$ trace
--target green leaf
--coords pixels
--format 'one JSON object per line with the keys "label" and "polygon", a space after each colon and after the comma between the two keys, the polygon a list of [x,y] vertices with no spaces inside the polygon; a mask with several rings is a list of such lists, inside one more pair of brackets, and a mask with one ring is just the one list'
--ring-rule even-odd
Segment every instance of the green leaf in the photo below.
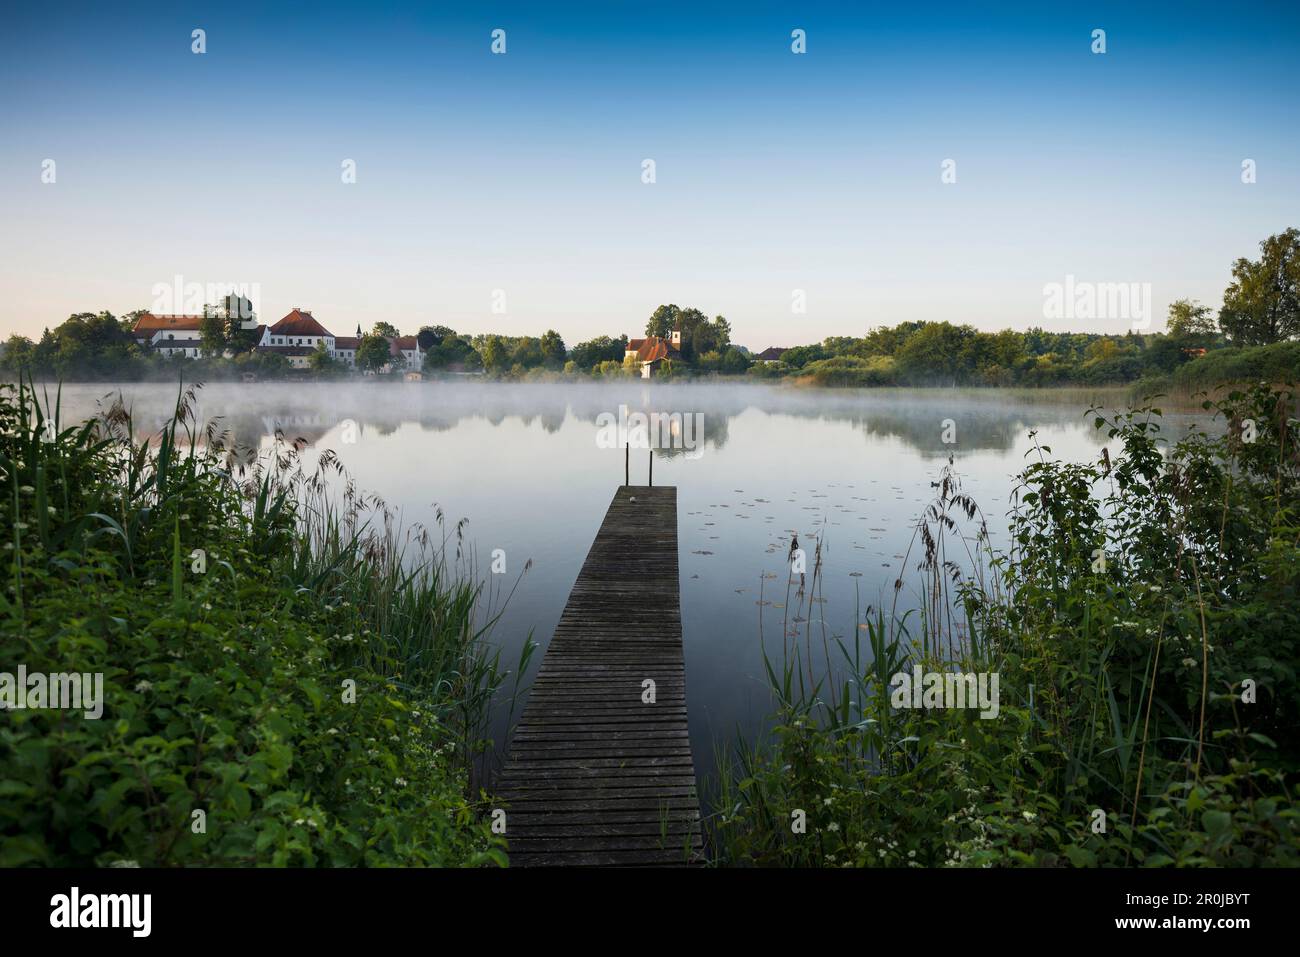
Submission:
{"label": "green leaf", "polygon": [[1232,816],[1228,812],[1213,810],[1206,810],[1202,816],[1202,823],[1206,832],[1212,837],[1216,837],[1227,831],[1232,826]]}

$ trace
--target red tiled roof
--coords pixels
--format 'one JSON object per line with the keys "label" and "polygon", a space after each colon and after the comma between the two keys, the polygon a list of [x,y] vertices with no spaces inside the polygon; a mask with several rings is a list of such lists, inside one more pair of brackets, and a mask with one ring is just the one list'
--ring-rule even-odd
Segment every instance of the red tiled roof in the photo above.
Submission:
{"label": "red tiled roof", "polygon": [[417,338],[414,336],[400,336],[388,339],[390,346],[390,354],[396,356],[400,355],[403,350],[409,351],[418,349]]}
{"label": "red tiled roof", "polygon": [[156,315],[147,312],[141,314],[137,319],[132,331],[136,334],[145,333],[152,334],[162,329],[188,331],[200,331],[203,316],[172,315]]}
{"label": "red tiled roof", "polygon": [[767,361],[768,360],[779,360],[787,349],[782,347],[769,347],[754,357],[757,360]]}
{"label": "red tiled roof", "polygon": [[332,337],[331,333],[327,330],[308,312],[296,308],[270,328],[271,335],[282,336],[309,336]]}
{"label": "red tiled roof", "polygon": [[335,337],[335,346],[336,350],[355,350],[359,347],[360,341],[360,337]]}
{"label": "red tiled roof", "polygon": [[638,360],[644,362],[652,362],[667,358],[671,359],[680,358],[680,353],[668,340],[658,337],[651,336],[641,341],[636,354]]}
{"label": "red tiled roof", "polygon": [[628,351],[638,351],[642,345],[646,340],[642,337],[637,339],[630,339],[627,344],[626,349]]}

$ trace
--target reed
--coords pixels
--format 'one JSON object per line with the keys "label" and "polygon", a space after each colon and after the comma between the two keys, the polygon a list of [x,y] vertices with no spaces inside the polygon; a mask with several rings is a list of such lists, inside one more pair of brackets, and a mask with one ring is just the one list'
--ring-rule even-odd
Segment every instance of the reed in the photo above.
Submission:
{"label": "reed", "polygon": [[[904,601],[905,574],[896,581],[890,609],[855,610],[851,631],[833,635],[837,658],[813,662],[813,644],[787,635],[780,658],[764,658],[775,709],[765,738],[738,742],[723,756],[706,832],[715,861],[737,865],[891,866],[1088,865],[1256,865],[1300,862],[1300,818],[1294,800],[1300,746],[1296,663],[1300,655],[1300,425],[1292,391],[1261,386],[1206,403],[1226,427],[1212,436],[1198,430],[1174,444],[1162,442],[1159,408],[1089,413],[1122,451],[1090,463],[1065,463],[1040,446],[1013,489],[1010,546],[995,550],[978,505],[963,493],[951,460],[936,483],[936,501],[920,516],[904,568],[913,567],[916,602]],[[968,709],[896,707],[894,678],[915,669],[1000,676],[998,716],[983,719]],[[806,814],[806,832],[792,830],[793,811]]]}
{"label": "reed", "polygon": [[[192,412],[198,386],[178,389],[174,415],[158,433],[140,442],[120,398],[90,422],[62,423],[58,393],[41,395],[27,382],[0,388],[0,466],[9,586],[0,597],[4,659],[106,674],[109,721],[68,723],[49,711],[25,713],[0,751],[0,772],[15,785],[0,800],[1,863],[428,863],[504,863],[501,845],[480,817],[486,801],[472,783],[473,758],[483,743],[490,700],[507,675],[489,636],[509,598],[480,585],[472,555],[464,552],[461,527],[405,527],[385,502],[359,492],[332,452],[306,465],[302,442],[277,434],[265,448],[234,448],[218,422],[201,425]],[[198,835],[187,826],[190,808],[205,808],[213,827]]]}

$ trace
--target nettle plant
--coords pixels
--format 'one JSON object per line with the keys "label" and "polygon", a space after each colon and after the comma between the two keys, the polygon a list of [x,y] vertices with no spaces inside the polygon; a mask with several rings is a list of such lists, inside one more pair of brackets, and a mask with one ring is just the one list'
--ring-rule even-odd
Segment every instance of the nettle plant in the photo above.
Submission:
{"label": "nettle plant", "polygon": [[468,792],[470,753],[483,702],[500,677],[474,622],[479,588],[457,577],[440,561],[406,563],[389,529],[321,508],[321,487],[299,473],[291,444],[242,476],[233,463],[255,460],[224,445],[215,427],[199,437],[190,410],[193,392],[181,395],[173,420],[148,441],[138,441],[120,404],[95,421],[63,428],[55,402],[37,400],[33,387],[0,386],[0,522],[9,532],[3,545],[5,581],[0,593],[0,658],[5,670],[98,672],[104,674],[104,713],[99,721],[55,709],[0,713],[0,865],[223,864],[327,865],[504,863],[503,846],[483,816],[485,803]]}

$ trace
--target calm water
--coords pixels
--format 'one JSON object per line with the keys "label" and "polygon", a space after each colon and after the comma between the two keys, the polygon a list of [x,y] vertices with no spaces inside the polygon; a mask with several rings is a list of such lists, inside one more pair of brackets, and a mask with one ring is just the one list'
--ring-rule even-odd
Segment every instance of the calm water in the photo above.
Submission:
{"label": "calm water", "polygon": [[[409,522],[433,524],[439,507],[450,524],[465,518],[465,542],[486,574],[494,549],[504,550],[507,572],[493,583],[506,591],[531,561],[493,637],[512,664],[530,632],[541,646],[524,681],[531,680],[615,488],[623,482],[624,452],[599,446],[597,416],[629,408],[703,414],[702,454],[658,453],[654,464],[654,483],[678,486],[682,608],[691,734],[698,769],[712,770],[716,744],[759,731],[770,706],[759,641],[779,652],[784,627],[803,635],[812,626],[817,649],[823,632],[852,638],[856,610],[890,601],[919,517],[949,456],[1001,542],[1012,479],[1033,444],[1030,431],[1058,457],[1087,461],[1099,456],[1103,438],[1085,421],[1088,395],[882,390],[863,392],[802,390],[750,385],[528,385],[413,383],[366,383],[341,385],[214,385],[201,390],[198,412],[205,419],[219,416],[241,444],[268,443],[276,429],[309,442],[308,457],[325,448],[335,449],[361,489],[379,494]],[[822,602],[787,603],[787,558],[793,533],[811,555],[815,539],[823,543]],[[175,387],[121,386],[141,430],[156,430],[175,401]],[[79,385],[64,389],[64,415],[92,415],[110,387]],[[649,451],[632,452],[632,483],[645,483]],[[493,726],[499,741],[507,732],[504,706]],[[1169,432],[1185,429],[1190,417],[1169,417]]]}

